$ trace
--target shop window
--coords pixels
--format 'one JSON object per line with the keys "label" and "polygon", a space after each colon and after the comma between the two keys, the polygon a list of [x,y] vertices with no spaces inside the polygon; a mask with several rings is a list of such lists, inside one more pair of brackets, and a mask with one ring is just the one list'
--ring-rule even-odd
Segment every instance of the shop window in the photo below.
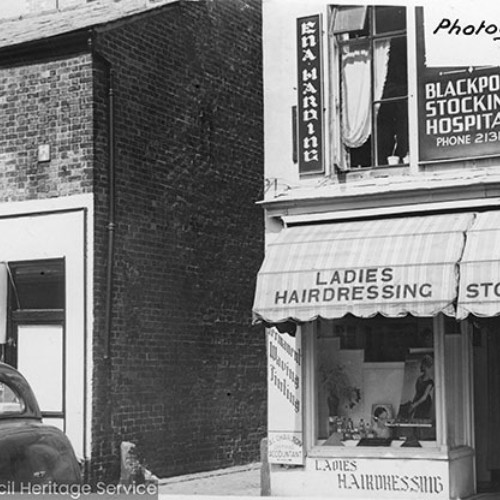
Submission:
{"label": "shop window", "polygon": [[446,441],[451,448],[462,446],[471,445],[468,429],[472,419],[467,416],[470,412],[470,401],[469,376],[472,366],[467,362],[472,348],[472,337],[464,336],[459,323],[450,318],[446,318],[444,322],[444,349],[446,413]]}
{"label": "shop window", "polygon": [[338,139],[339,149],[343,154],[335,153],[335,162],[343,169],[407,164],[409,160],[408,131],[408,107],[406,11],[404,7],[381,6],[377,7],[339,6],[333,8],[330,27],[332,67],[336,68],[332,77],[332,96],[331,101],[334,106],[333,130]]}
{"label": "shop window", "polygon": [[325,446],[366,446],[417,447],[436,446],[436,397],[434,363],[434,340],[432,320],[409,317],[401,319],[378,318],[366,320],[352,318],[332,321],[318,321],[316,354],[317,408],[317,444]]}

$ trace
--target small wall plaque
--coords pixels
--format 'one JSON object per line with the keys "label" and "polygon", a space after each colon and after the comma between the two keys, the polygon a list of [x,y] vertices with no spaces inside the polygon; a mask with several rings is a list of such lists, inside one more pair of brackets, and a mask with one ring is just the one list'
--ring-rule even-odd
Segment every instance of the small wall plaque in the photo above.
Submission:
{"label": "small wall plaque", "polygon": [[50,145],[48,144],[43,144],[38,146],[38,162],[46,162],[50,161]]}

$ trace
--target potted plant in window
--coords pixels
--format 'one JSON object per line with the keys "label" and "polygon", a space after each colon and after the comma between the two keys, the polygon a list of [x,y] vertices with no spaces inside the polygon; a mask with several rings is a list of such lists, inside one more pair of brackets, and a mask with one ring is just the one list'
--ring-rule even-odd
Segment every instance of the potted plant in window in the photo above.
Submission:
{"label": "potted plant in window", "polygon": [[387,163],[390,165],[395,165],[399,164],[399,158],[396,154],[396,150],[398,145],[398,138],[396,134],[394,136],[394,144],[393,148],[392,153],[391,155],[387,157]]}
{"label": "potted plant in window", "polygon": [[321,365],[319,370],[320,374],[320,382],[327,399],[329,412],[329,416],[340,416],[340,409],[351,410],[361,401],[361,391],[359,387],[354,386],[351,382],[347,373],[346,374],[345,366],[340,363],[327,366]]}

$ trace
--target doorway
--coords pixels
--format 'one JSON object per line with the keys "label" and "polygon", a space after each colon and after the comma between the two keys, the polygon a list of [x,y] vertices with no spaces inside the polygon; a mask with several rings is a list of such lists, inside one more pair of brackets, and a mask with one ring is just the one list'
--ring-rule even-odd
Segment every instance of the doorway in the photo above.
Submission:
{"label": "doorway", "polygon": [[498,444],[500,440],[500,362],[500,318],[474,319],[473,336],[474,378],[474,407],[476,466],[477,489],[479,493],[500,492],[500,448]]}

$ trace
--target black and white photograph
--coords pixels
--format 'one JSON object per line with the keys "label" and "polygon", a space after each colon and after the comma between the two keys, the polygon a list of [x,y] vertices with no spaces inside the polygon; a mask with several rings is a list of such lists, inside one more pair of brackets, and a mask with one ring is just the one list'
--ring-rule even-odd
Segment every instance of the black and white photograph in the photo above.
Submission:
{"label": "black and white photograph", "polygon": [[500,500],[500,161],[500,3],[488,0],[81,0],[0,0],[0,497],[77,500],[122,499],[329,498],[340,500]]}

